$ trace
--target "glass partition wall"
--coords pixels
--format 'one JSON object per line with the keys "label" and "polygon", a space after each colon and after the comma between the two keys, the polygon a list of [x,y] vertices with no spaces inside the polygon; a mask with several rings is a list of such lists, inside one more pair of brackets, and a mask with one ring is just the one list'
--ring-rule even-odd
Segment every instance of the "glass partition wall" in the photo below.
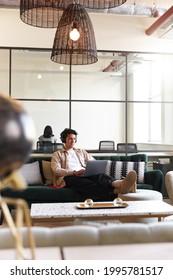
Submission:
{"label": "glass partition wall", "polygon": [[70,127],[78,131],[78,141],[77,146],[88,150],[93,150],[98,149],[100,140],[113,140],[115,143],[115,148],[117,143],[137,143],[138,150],[143,151],[169,151],[173,150],[173,131],[171,128],[173,117],[173,55],[167,54],[112,52],[98,51],[98,62],[90,65],[72,66],[71,76],[69,66],[52,62],[50,58],[51,50],[31,49],[9,49],[0,48],[0,92],[19,100],[32,117],[34,121],[36,129],[36,138],[32,148],[35,149],[37,139],[43,132],[45,125],[51,125],[58,140],[60,133],[65,127]]}

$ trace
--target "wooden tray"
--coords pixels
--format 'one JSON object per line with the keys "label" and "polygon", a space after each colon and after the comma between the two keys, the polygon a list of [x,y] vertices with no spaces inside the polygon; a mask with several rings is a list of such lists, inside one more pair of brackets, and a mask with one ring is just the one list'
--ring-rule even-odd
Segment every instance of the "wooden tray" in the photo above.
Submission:
{"label": "wooden tray", "polygon": [[91,205],[85,205],[85,203],[79,203],[75,206],[79,209],[96,209],[111,208],[124,208],[128,206],[128,203],[123,202],[120,204],[115,204],[112,202],[96,202]]}

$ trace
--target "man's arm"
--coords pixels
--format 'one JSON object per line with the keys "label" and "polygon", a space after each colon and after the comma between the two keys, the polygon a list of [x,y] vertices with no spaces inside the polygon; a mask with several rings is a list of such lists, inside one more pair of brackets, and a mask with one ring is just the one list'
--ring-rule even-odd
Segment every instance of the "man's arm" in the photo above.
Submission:
{"label": "man's arm", "polygon": [[73,175],[73,171],[71,171],[67,170],[67,166],[66,159],[65,155],[62,155],[58,152],[54,152],[56,153],[53,153],[51,160],[51,166],[52,170],[56,176],[57,175],[58,177],[62,177],[66,176]]}

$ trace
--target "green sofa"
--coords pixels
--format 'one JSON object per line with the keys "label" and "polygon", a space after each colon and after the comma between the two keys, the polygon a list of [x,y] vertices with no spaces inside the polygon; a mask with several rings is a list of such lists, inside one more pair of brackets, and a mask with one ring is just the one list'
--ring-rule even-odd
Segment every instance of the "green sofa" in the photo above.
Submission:
{"label": "green sofa", "polygon": [[[1,191],[1,195],[5,197],[20,198],[25,199],[30,207],[31,203],[43,203],[66,202],[77,202],[85,200],[84,198],[79,196],[79,194],[74,191],[70,189],[64,188],[54,188],[51,186],[45,185],[45,178],[43,170],[43,162],[50,162],[51,157],[47,158],[37,156],[39,157],[33,157],[28,160],[28,163],[39,163],[39,169],[42,180],[41,183],[34,184],[34,180],[31,185],[29,183],[27,188],[22,191],[17,191],[12,189],[8,187]],[[147,163],[145,166],[144,179],[144,183],[140,184],[137,184],[137,188],[155,190],[161,192],[161,189],[163,181],[163,173],[159,170],[147,171]],[[113,161],[136,162],[147,162],[147,156],[144,154],[133,154],[135,155],[123,156],[95,156],[95,159],[104,159]],[[34,176],[31,171],[30,177],[32,178]]]}
{"label": "green sofa", "polygon": [[106,156],[94,156],[95,159],[100,160],[100,159],[105,160],[116,161],[131,162],[145,162],[144,182],[145,183],[138,183],[137,186],[138,189],[146,189],[153,190],[161,192],[162,185],[164,180],[164,177],[162,171],[158,169],[152,170],[149,171],[147,166],[148,158],[146,154],[142,154],[138,153],[137,154],[129,155],[124,156],[126,155]]}

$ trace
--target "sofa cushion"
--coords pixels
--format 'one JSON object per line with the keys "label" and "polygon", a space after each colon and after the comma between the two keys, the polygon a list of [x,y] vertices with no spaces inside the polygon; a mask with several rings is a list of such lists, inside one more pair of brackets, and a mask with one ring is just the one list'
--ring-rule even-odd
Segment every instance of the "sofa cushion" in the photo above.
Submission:
{"label": "sofa cushion", "polygon": [[[150,243],[150,244],[154,243],[173,242],[173,222],[159,222],[161,223],[155,222],[147,224],[128,223],[124,223],[108,225],[101,225],[97,227],[89,225],[72,225],[60,227],[41,227],[35,226],[30,229],[34,237],[36,247],[55,247],[76,246],[110,245],[129,244]],[[0,233],[0,249],[14,249],[14,241],[13,237],[9,228],[1,228]],[[28,231],[27,227],[22,227],[21,231],[24,247],[30,247],[28,236]],[[128,256],[128,252],[124,250],[124,256]],[[90,249],[91,258],[92,260],[92,249]],[[170,255],[172,258],[172,252],[170,247]],[[149,257],[150,252],[149,250],[148,257]]]}
{"label": "sofa cushion", "polygon": [[29,186],[25,189],[21,191],[22,190],[14,190],[10,188],[9,187],[2,190],[2,196],[6,197],[19,198],[26,200],[28,202],[29,208],[31,203],[52,203],[63,202],[61,203],[70,202],[79,202],[80,200],[79,194],[71,189],[67,188],[59,188],[61,189],[50,188],[46,186],[42,185],[38,186]]}
{"label": "sofa cushion", "polygon": [[[143,162],[147,163],[148,159],[147,155],[145,154],[139,154],[129,155],[123,156],[125,155],[108,156],[104,156],[104,154],[100,156],[94,156],[94,157],[96,160],[101,159],[113,161],[121,161],[130,162],[128,161],[133,162]],[[145,164],[145,171],[148,171],[147,166],[147,164]]]}
{"label": "sofa cushion", "polygon": [[43,174],[45,182],[45,185],[52,185],[53,183],[53,172],[51,168],[51,164],[50,161],[44,161],[44,159],[42,162],[42,166]]}
{"label": "sofa cushion", "polygon": [[130,170],[135,170],[137,174],[137,183],[144,183],[144,182],[145,162],[141,162],[123,161],[109,161],[108,159],[106,167],[106,174],[116,178],[118,180],[123,179],[121,178],[126,177]]}
{"label": "sofa cushion", "polygon": [[26,181],[28,185],[42,185],[43,183],[43,182],[40,172],[40,168],[39,163],[40,162],[36,161],[35,162],[24,164],[19,170],[22,175]]}

